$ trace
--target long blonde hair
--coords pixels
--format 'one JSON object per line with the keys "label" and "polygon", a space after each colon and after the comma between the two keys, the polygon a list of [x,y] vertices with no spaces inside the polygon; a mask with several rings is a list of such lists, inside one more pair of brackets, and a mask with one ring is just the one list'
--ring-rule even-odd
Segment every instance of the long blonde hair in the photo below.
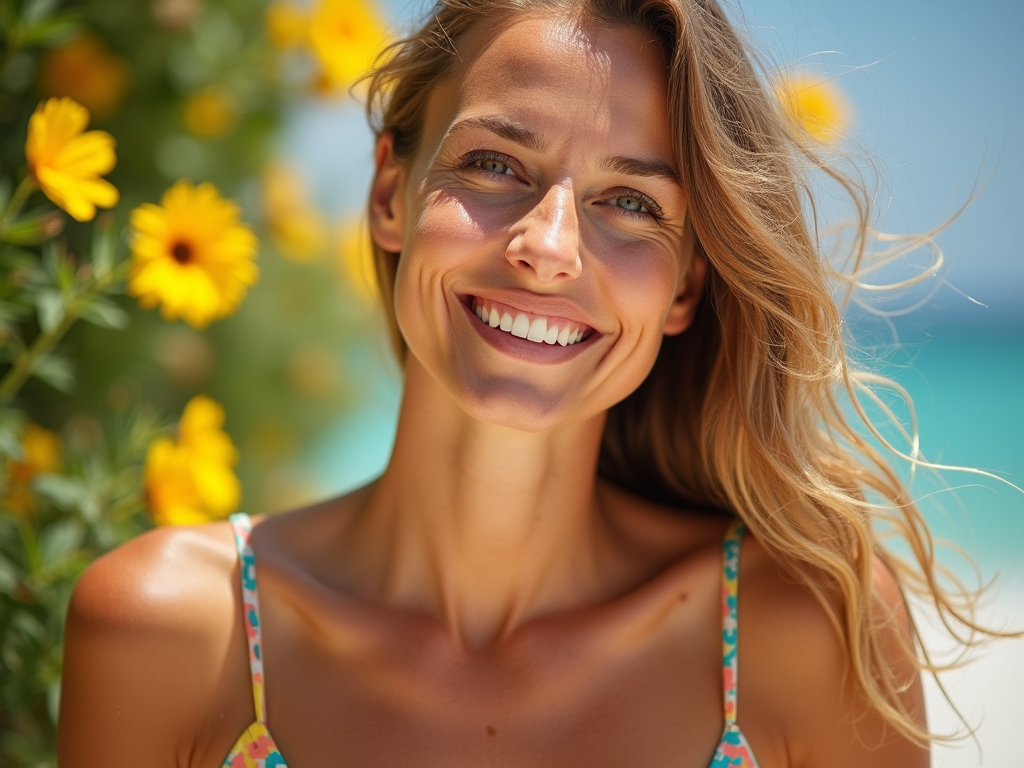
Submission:
{"label": "long blonde hair", "polygon": [[[870,197],[863,187],[823,161],[812,140],[790,124],[740,38],[715,0],[439,0],[418,31],[391,46],[368,77],[368,116],[377,135],[391,131],[398,161],[411,159],[420,143],[428,95],[459,63],[459,40],[481,19],[497,20],[521,12],[553,11],[596,22],[644,30],[662,45],[668,65],[668,117],[696,244],[710,264],[706,295],[693,326],[681,336],[666,338],[650,375],[636,391],[610,410],[602,444],[600,473],[611,481],[641,495],[681,507],[708,506],[739,517],[770,554],[816,595],[844,645],[855,685],[868,705],[904,734],[921,741],[936,738],[919,727],[898,696],[908,685],[886,664],[878,631],[880,601],[873,591],[872,559],[880,554],[903,588],[933,604],[945,625],[965,644],[976,640],[970,593],[940,587],[930,531],[898,475],[848,418],[841,401],[846,398],[877,437],[856,396],[867,377],[847,363],[842,312],[832,294],[841,279],[820,251],[816,221],[805,216],[803,204],[814,210],[805,170],[824,172],[847,192],[856,209],[849,258],[854,273],[862,266],[870,241]],[[376,272],[396,354],[404,359],[405,346],[394,319],[393,288],[399,255],[374,246]],[[880,548],[878,524],[889,525],[908,542],[913,559],[903,562]],[[915,669],[936,670],[916,641],[901,650]]]}

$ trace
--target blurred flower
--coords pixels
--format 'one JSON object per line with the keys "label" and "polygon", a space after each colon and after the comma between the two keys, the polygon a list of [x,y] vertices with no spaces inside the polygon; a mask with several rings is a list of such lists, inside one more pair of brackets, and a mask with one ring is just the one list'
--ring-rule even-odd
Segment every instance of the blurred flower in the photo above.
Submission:
{"label": "blurred flower", "polygon": [[144,475],[144,485],[153,519],[159,525],[199,524],[228,515],[238,508],[241,496],[240,484],[233,470],[238,454],[229,436],[223,431],[224,413],[222,406],[206,396],[195,396],[186,406],[178,426],[178,440],[162,437],[153,442],[147,453]]}
{"label": "blurred flower", "polygon": [[361,219],[344,225],[340,230],[337,242],[337,262],[346,283],[361,299],[368,303],[376,302],[379,295],[369,232],[364,221]]}
{"label": "blurred flower", "polygon": [[161,27],[173,30],[187,30],[197,19],[202,9],[202,4],[200,0],[155,0],[152,7],[153,17]]}
{"label": "blurred flower", "polygon": [[92,220],[96,207],[113,207],[120,197],[117,188],[99,176],[112,170],[116,162],[113,137],[105,131],[83,132],[89,121],[89,113],[84,107],[67,97],[50,99],[41,104],[30,118],[25,151],[30,171],[44,193],[55,203],[79,221]]}
{"label": "blurred flower", "polygon": [[264,214],[273,243],[283,255],[295,261],[306,262],[315,260],[325,252],[328,238],[327,226],[322,215],[309,200],[306,188],[298,174],[283,164],[274,163],[265,167],[261,180],[261,189]]}
{"label": "blurred flower", "polygon": [[30,423],[25,426],[22,432],[21,441],[23,456],[21,461],[12,461],[9,467],[9,474],[3,502],[5,508],[26,516],[35,505],[31,489],[32,478],[40,474],[55,472],[59,470],[61,461],[61,443],[56,434],[40,426]]}
{"label": "blurred flower", "polygon": [[247,225],[240,222],[240,210],[235,202],[223,199],[210,183],[195,185],[182,179],[165,192],[159,206],[145,203],[132,211],[130,222],[133,229],[131,265],[128,290],[145,309],[159,305],[164,319],[171,320],[180,317],[195,328],[203,328],[212,321],[230,315],[237,307],[259,275],[254,261],[257,250],[257,240]]}
{"label": "blurred flower", "polygon": [[194,135],[203,138],[215,138],[223,135],[234,127],[236,120],[236,109],[233,101],[221,88],[209,87],[192,94],[185,101],[183,118],[186,129]]}
{"label": "blurred flower", "polygon": [[91,33],[84,33],[63,46],[44,52],[40,63],[39,88],[45,96],[68,96],[83,105],[96,119],[103,119],[114,114],[120,106],[129,82],[129,67],[125,60],[108,52],[101,40]]}
{"label": "blurred flower", "polygon": [[327,80],[334,89],[343,90],[349,87],[370,68],[376,57],[384,47],[386,35],[383,24],[366,0],[319,0],[312,12],[309,23],[309,39],[311,48],[317,59]]}
{"label": "blurred flower", "polygon": [[833,82],[819,77],[786,75],[776,81],[776,93],[788,116],[794,124],[800,127],[816,140],[829,144],[836,143],[847,126],[851,109],[845,97]]}
{"label": "blurred flower", "polygon": [[152,347],[154,356],[170,375],[175,382],[186,389],[196,389],[207,380],[212,372],[215,362],[215,353],[212,345],[205,336],[193,330],[179,326],[167,326],[164,331],[155,337]]}
{"label": "blurred flower", "polygon": [[44,95],[57,97],[64,96],[70,97],[84,106],[99,120],[108,117],[116,112],[128,87],[130,71],[127,62],[120,57],[110,53],[99,38],[88,32],[80,35],[61,47],[48,50],[43,53],[40,64],[39,87]]}
{"label": "blurred flower", "polygon": [[268,40],[275,48],[282,50],[298,46],[306,40],[309,21],[305,10],[300,6],[286,0],[277,0],[268,7],[265,16],[265,29]]}

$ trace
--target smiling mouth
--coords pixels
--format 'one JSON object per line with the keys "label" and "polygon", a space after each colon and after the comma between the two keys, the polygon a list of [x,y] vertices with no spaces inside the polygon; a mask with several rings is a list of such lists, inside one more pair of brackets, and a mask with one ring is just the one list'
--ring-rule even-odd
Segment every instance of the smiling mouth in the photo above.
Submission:
{"label": "smiling mouth", "polygon": [[578,322],[556,317],[530,314],[489,299],[471,297],[470,308],[479,320],[490,327],[538,344],[569,346],[579,343],[589,337],[592,330],[589,326]]}

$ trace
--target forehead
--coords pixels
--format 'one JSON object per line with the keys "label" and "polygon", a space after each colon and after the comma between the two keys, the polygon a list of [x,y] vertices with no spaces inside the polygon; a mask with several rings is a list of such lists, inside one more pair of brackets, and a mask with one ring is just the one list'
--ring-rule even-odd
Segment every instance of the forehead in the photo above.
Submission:
{"label": "forehead", "polygon": [[451,126],[471,118],[498,116],[513,117],[547,140],[567,142],[582,147],[618,144],[670,159],[674,153],[668,125],[666,66],[660,45],[640,29],[604,26],[591,22],[580,23],[558,15],[522,15],[491,25],[480,21],[459,43],[460,62],[452,75],[431,95],[424,141],[435,144],[444,138]]}

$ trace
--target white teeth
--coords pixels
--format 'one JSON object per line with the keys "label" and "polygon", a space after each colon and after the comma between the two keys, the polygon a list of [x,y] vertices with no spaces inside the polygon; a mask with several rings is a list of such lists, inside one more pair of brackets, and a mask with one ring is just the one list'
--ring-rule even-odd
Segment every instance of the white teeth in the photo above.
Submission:
{"label": "white teeth", "polygon": [[500,313],[495,307],[489,309],[482,304],[477,304],[473,312],[481,321],[493,328],[499,327],[503,331],[512,333],[512,335],[538,343],[545,343],[550,345],[559,344],[564,347],[582,341],[583,333],[581,328],[562,327],[548,324],[547,318],[539,317],[531,321],[525,313],[517,313],[514,318],[509,312]]}
{"label": "white teeth", "polygon": [[526,338],[528,335],[530,327],[530,322],[525,314],[520,313],[516,315],[511,328],[512,335],[522,338]]}
{"label": "white teeth", "polygon": [[527,339],[536,342],[540,342],[544,340],[547,332],[547,322],[545,318],[537,318],[530,323]]}

